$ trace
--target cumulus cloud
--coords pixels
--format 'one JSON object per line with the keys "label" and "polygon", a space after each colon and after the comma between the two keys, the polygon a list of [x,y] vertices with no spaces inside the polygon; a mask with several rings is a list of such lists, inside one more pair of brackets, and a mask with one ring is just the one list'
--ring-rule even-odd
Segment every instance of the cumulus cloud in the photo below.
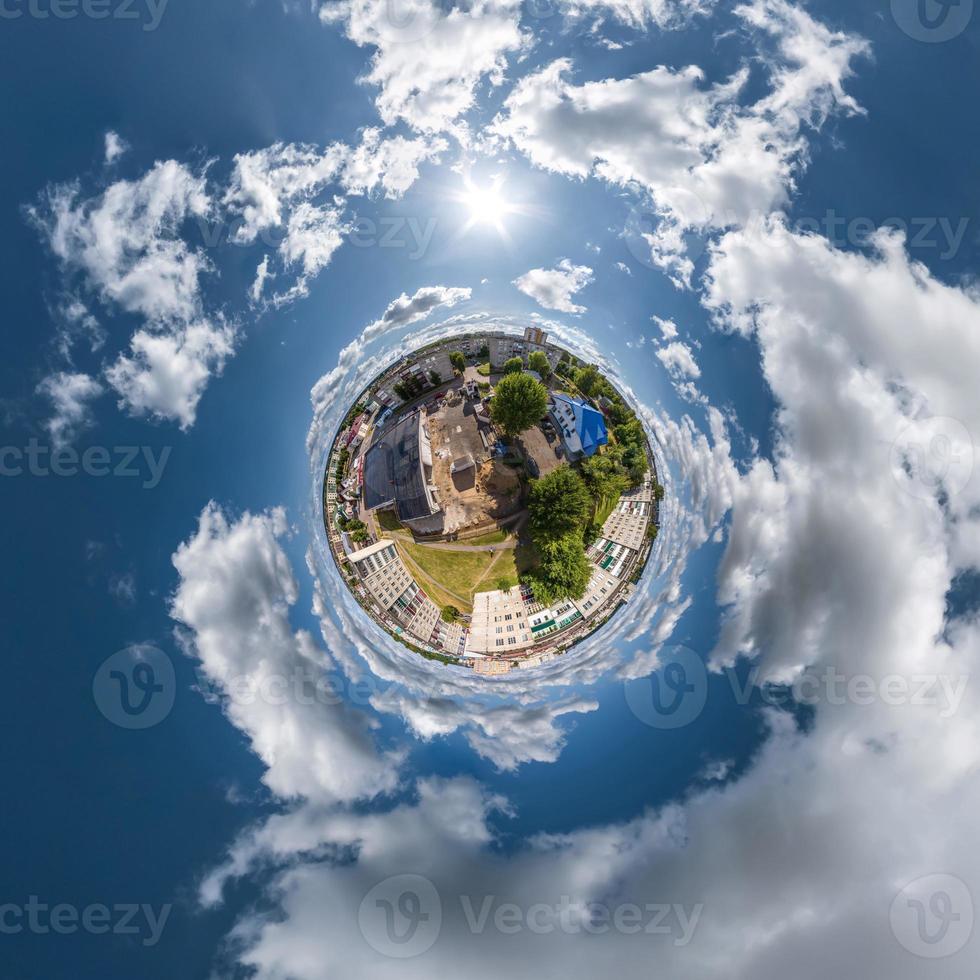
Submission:
{"label": "cumulus cloud", "polygon": [[123,310],[155,320],[187,320],[198,311],[200,278],[209,266],[202,252],[190,249],[178,234],[185,220],[205,217],[211,206],[202,175],[173,160],[155,164],[139,181],[119,180],[93,199],[81,199],[78,184],[57,185],[48,191],[42,203],[29,211],[53,251],[70,271],[81,273],[86,285],[103,299],[119,305]]}
{"label": "cumulus cloud", "polygon": [[132,335],[128,352],[122,352],[104,372],[108,381],[120,397],[119,407],[135,415],[149,415],[156,418],[177,421],[184,431],[194,425],[199,402],[211,377],[221,373],[227,360],[234,352],[236,329],[233,325],[200,320],[161,331],[142,329]]}
{"label": "cumulus cloud", "polygon": [[104,389],[95,379],[84,373],[58,372],[47,377],[39,384],[37,392],[49,399],[53,407],[53,413],[45,424],[54,448],[60,448],[71,442],[79,430],[91,425],[90,402],[101,395]]}
{"label": "cumulus cloud", "polygon": [[[447,144],[440,138],[382,137],[380,129],[367,128],[355,147],[338,141],[323,148],[307,144],[277,143],[263,149],[235,155],[232,173],[221,200],[234,222],[233,242],[250,245],[261,238],[271,244],[275,241],[282,271],[299,271],[293,284],[274,295],[271,303],[279,307],[308,294],[310,282],[327,266],[353,226],[346,210],[346,195],[367,195],[379,193],[390,200],[401,196],[418,179],[421,163],[437,159]],[[265,256],[249,293],[253,305],[260,301],[267,281],[277,276]]]}
{"label": "cumulus cloud", "polygon": [[512,282],[518,289],[532,298],[543,307],[569,313],[586,313],[586,307],[574,304],[571,297],[593,282],[593,270],[587,266],[573,264],[568,258],[562,258],[553,269],[534,268]]}
{"label": "cumulus cloud", "polygon": [[674,341],[656,350],[656,356],[674,377],[696,378],[700,377],[701,371],[694,358],[691,348],[686,344],[680,341]]}
{"label": "cumulus cloud", "polygon": [[171,615],[186,631],[181,634],[189,652],[198,659],[209,688],[217,691],[229,720],[246,734],[267,768],[262,780],[278,797],[322,804],[372,797],[395,789],[400,755],[379,753],[372,740],[368,718],[345,707],[329,688],[330,697],[314,696],[332,662],[307,631],[291,629],[288,610],[297,600],[298,586],[280,542],[288,529],[283,509],[231,519],[213,502],[201,512],[197,530],[172,556],[180,580],[171,601]]}
{"label": "cumulus cloud", "polygon": [[493,134],[510,141],[538,167],[577,178],[595,175],[615,185],[637,190],[650,204],[645,206],[656,227],[638,231],[650,250],[651,261],[672,276],[678,285],[689,285],[694,263],[686,253],[684,231],[742,226],[784,204],[806,159],[806,129],[819,127],[831,112],[855,113],[861,110],[842,86],[852,72],[852,62],[869,49],[863,40],[833,31],[784,0],[757,0],[734,11],[753,30],[773,41],[776,50],[764,57],[772,89],[755,102],[746,102],[749,69],[743,67],[730,78],[706,87],[702,70],[695,66],[676,69],[661,66],[629,77],[576,84],[571,79],[573,63],[561,58],[522,79],[513,89],[492,127]]}
{"label": "cumulus cloud", "polygon": [[503,81],[507,55],[522,50],[530,40],[520,29],[520,4],[514,0],[478,0],[462,6],[445,7],[431,0],[406,0],[395,7],[387,0],[346,0],[322,3],[319,14],[324,22],[343,24],[348,37],[357,44],[376,48],[364,80],[380,89],[375,103],[385,124],[392,125],[402,119],[419,132],[435,132],[450,129],[460,132],[456,120],[474,104],[476,86],[484,79],[497,86]]}
{"label": "cumulus cloud", "polygon": [[[107,306],[142,316],[144,324],[133,333],[128,346],[105,370],[105,378],[119,396],[121,407],[131,413],[178,421],[183,429],[193,424],[200,399],[211,376],[221,371],[234,346],[235,328],[204,312],[200,278],[212,268],[201,250],[190,248],[181,236],[186,222],[205,219],[212,207],[204,176],[175,161],[158,162],[138,180],[119,180],[94,197],[83,199],[77,184],[51,187],[42,203],[28,212],[70,277],[80,277],[81,285]],[[70,318],[87,324],[90,315],[77,300]]]}

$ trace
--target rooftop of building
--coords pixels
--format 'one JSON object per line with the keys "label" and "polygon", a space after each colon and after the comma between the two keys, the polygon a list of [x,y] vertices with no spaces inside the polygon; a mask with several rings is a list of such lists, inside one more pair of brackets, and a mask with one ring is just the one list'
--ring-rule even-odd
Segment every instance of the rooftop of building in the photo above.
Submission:
{"label": "rooftop of building", "polygon": [[432,512],[426,492],[425,477],[422,466],[419,428],[422,423],[421,411],[415,411],[402,418],[381,434],[368,450],[364,464],[364,506],[370,510],[394,501],[399,520],[406,521],[430,516]]}

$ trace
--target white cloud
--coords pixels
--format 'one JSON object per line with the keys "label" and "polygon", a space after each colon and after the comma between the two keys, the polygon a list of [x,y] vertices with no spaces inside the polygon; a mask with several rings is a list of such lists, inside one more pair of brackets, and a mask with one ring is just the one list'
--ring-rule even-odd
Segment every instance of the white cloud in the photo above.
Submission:
{"label": "white cloud", "polygon": [[129,351],[121,354],[106,370],[106,378],[120,396],[120,406],[136,416],[147,414],[161,419],[176,420],[184,431],[194,425],[198,404],[211,376],[222,372],[226,360],[233,354],[237,331],[231,325],[200,320],[163,331],[140,329],[131,338]]}
{"label": "white cloud", "polygon": [[208,684],[220,693],[228,719],[248,736],[256,753],[267,767],[262,781],[281,798],[301,798],[323,804],[371,797],[395,789],[400,754],[381,755],[373,744],[367,717],[345,707],[328,687],[327,697],[315,696],[332,661],[305,630],[292,631],[287,613],[297,600],[298,587],[280,541],[287,531],[285,513],[280,509],[231,521],[213,502],[202,511],[196,533],[178,548],[172,559],[180,579],[171,604],[171,616],[186,628],[188,648],[199,660]]}
{"label": "white cloud", "polygon": [[190,249],[178,235],[185,220],[204,217],[211,207],[203,176],[172,160],[158,163],[138,181],[121,180],[110,185],[101,195],[89,200],[80,200],[78,185],[58,185],[50,189],[43,204],[29,211],[54,252],[70,272],[79,271],[88,287],[106,301],[152,320],[185,320],[195,315],[199,306],[200,276],[209,268],[203,253]]}
{"label": "white cloud", "polygon": [[742,226],[786,203],[796,172],[806,161],[805,129],[820,126],[831,112],[857,113],[860,107],[842,90],[854,60],[869,50],[863,40],[830,30],[785,0],[757,0],[734,11],[759,34],[775,41],[775,53],[764,57],[770,76],[772,90],[754,103],[744,103],[750,73],[744,67],[727,80],[705,87],[703,71],[694,65],[677,70],[661,66],[626,78],[573,84],[571,60],[559,59],[521,80],[507,98],[490,131],[511,141],[537,166],[576,178],[595,175],[615,185],[636,189],[650,199],[647,208],[657,227],[638,232],[650,250],[650,261],[664,269],[680,285],[689,285],[694,263],[687,254],[683,231]]}
{"label": "white cloud", "polygon": [[655,315],[650,319],[659,329],[663,337],[668,340],[672,340],[678,336],[678,329],[676,323],[670,319],[665,319]]}
{"label": "white cloud", "polygon": [[[792,234],[777,220],[761,230],[726,234],[711,257],[708,302],[726,326],[759,337],[764,375],[782,405],[779,418],[784,434],[773,463],[759,460],[739,485],[729,547],[720,574],[720,598],[734,605],[717,654],[726,660],[740,650],[760,650],[772,665],[788,671],[809,662],[936,667],[947,655],[935,646],[954,569],[980,565],[977,513],[980,485],[973,477],[975,435],[980,429],[974,378],[980,363],[980,304],[972,293],[943,285],[910,261],[899,236],[882,232],[874,239],[879,253],[871,257],[835,250],[822,238]],[[948,496],[941,507],[928,468],[946,479]],[[945,446],[949,458],[932,458],[934,446]]]}
{"label": "white cloud", "polygon": [[615,266],[618,270],[629,276],[632,276],[632,271],[628,265],[622,262],[617,262]]}
{"label": "white cloud", "polygon": [[44,395],[51,401],[54,409],[53,415],[46,421],[45,426],[55,448],[59,448],[71,442],[79,430],[91,425],[91,412],[89,403],[103,393],[104,389],[95,379],[84,373],[59,372],[45,378],[38,386],[37,393]]}
{"label": "white cloud", "polygon": [[389,126],[402,119],[419,132],[436,132],[456,127],[457,119],[474,104],[476,86],[486,78],[493,86],[502,83],[507,55],[522,50],[530,41],[519,29],[520,5],[516,0],[476,0],[466,5],[446,8],[432,0],[405,0],[394,6],[389,0],[332,0],[320,6],[320,17],[327,23],[343,23],[349,38],[360,46],[373,46],[376,50],[364,81],[381,87],[375,103],[384,122]]}
{"label": "white cloud", "polygon": [[694,358],[691,348],[686,344],[680,341],[674,341],[656,350],[656,356],[672,375],[676,377],[695,378],[700,377],[701,371]]}
{"label": "white cloud", "polygon": [[126,153],[129,149],[129,144],[115,132],[110,130],[106,132],[104,140],[105,150],[105,163],[109,165],[113,164],[118,158]]}
{"label": "white cloud", "polygon": [[575,265],[568,259],[561,259],[556,268],[550,269],[537,268],[531,270],[514,280],[513,285],[544,307],[570,313],[585,313],[587,308],[574,304],[571,300],[572,295],[582,290],[593,281],[593,270],[587,266]]}
{"label": "white cloud", "polygon": [[[221,201],[235,220],[234,242],[248,245],[261,238],[277,242],[283,271],[301,269],[295,281],[271,300],[278,307],[308,294],[309,282],[326,267],[352,227],[346,212],[346,199],[340,194],[367,195],[378,192],[390,199],[398,198],[418,180],[420,164],[435,159],[447,148],[444,139],[392,137],[382,138],[380,129],[364,129],[357,147],[337,142],[322,149],[308,144],[277,143],[264,149],[236,155],[230,180]],[[259,303],[265,284],[276,276],[266,256],[249,294],[253,304]]]}
{"label": "white cloud", "polygon": [[[566,16],[574,18],[595,15],[611,18],[637,30],[642,30],[653,26],[662,30],[679,28],[686,25],[696,16],[708,13],[714,4],[714,0],[562,0],[561,9]],[[604,45],[612,50],[619,49],[623,45],[606,40]]]}

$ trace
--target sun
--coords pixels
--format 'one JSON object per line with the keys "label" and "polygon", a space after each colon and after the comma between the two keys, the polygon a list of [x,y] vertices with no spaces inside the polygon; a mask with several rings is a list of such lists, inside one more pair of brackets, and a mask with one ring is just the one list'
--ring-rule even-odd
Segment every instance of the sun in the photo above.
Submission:
{"label": "sun", "polygon": [[464,231],[468,231],[478,225],[494,227],[501,235],[505,234],[504,217],[514,209],[503,194],[503,178],[497,177],[487,184],[477,184],[468,178],[464,181],[464,187],[458,196],[460,201],[468,211],[469,216]]}

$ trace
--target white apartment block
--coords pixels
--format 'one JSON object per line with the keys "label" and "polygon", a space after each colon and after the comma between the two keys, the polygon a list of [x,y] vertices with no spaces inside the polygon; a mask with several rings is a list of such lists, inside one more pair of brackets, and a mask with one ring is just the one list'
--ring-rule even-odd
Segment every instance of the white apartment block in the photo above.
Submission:
{"label": "white apartment block", "polygon": [[473,601],[473,610],[465,649],[466,655],[481,656],[493,656],[508,655],[531,646],[535,641],[528,619],[527,610],[521,587],[516,586],[506,591],[498,590],[475,594]]}
{"label": "white apartment block", "polygon": [[648,502],[621,498],[615,509],[603,525],[602,536],[605,540],[615,542],[635,551],[641,550],[650,518],[652,504]]}
{"label": "white apartment block", "polygon": [[417,584],[404,566],[393,542],[385,539],[349,555],[348,559],[356,571],[366,591],[389,619],[397,624],[395,628],[405,630],[428,645],[441,619],[440,610]]}
{"label": "white apartment block", "polygon": [[588,619],[600,611],[615,594],[620,584],[619,580],[601,568],[595,567],[585,593],[581,599],[574,601],[583,618]]}

